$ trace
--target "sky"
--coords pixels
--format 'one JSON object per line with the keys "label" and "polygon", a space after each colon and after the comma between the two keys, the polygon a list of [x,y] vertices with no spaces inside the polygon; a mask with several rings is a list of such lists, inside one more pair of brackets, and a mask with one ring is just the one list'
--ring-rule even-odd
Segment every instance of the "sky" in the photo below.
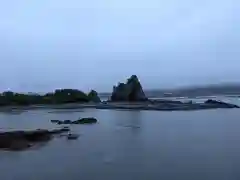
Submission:
{"label": "sky", "polygon": [[156,89],[230,82],[240,82],[240,0],[234,0],[123,0],[43,0],[39,1],[27,0],[0,0],[0,11],[0,91],[8,90],[24,92],[44,92],[51,91],[57,88],[76,88],[85,91],[92,89],[99,91],[112,91],[112,86],[134,74],[138,76],[145,89]]}

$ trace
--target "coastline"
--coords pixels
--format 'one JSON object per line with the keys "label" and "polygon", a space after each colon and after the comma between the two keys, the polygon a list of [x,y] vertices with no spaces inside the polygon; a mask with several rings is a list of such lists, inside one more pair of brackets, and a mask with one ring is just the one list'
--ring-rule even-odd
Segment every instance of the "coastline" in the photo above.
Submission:
{"label": "coastline", "polygon": [[154,104],[147,102],[136,102],[132,103],[128,102],[123,102],[93,103],[79,103],[63,104],[47,105],[43,104],[39,105],[19,106],[8,106],[0,107],[0,112],[14,112],[27,110],[42,109],[61,109],[65,110],[70,109],[107,109],[112,110],[110,109],[129,110],[141,110],[162,111],[183,111],[198,110],[215,109],[222,108],[220,109],[231,108],[237,108],[235,107],[230,107],[222,106],[218,104],[195,103],[180,103],[176,101],[168,101],[164,102],[158,102]]}
{"label": "coastline", "polygon": [[101,99],[96,91],[92,90],[87,94],[77,89],[57,89],[53,92],[50,92],[43,95],[35,94],[26,94],[18,93],[7,91],[0,93],[0,112],[8,112],[17,113],[20,111],[35,109],[103,109],[137,110],[167,111],[178,111],[201,110],[207,109],[226,108],[240,108],[238,105],[232,104],[217,100],[214,100],[215,96],[209,97],[202,102],[194,102],[190,97],[187,102],[183,102],[178,99],[182,99],[186,100],[186,97],[173,97],[166,98],[168,97],[157,99],[151,98],[144,93],[141,83],[136,75],[132,75],[131,77],[127,79],[125,83],[120,83],[119,82],[117,86],[113,86],[113,90],[107,101],[101,101]]}

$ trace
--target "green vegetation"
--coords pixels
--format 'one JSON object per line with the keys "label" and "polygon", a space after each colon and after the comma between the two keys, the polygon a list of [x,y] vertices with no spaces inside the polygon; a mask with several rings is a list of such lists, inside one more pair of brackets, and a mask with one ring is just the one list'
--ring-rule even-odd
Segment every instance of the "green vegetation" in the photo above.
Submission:
{"label": "green vegetation", "polygon": [[91,90],[88,95],[88,99],[93,102],[101,102],[100,98],[99,97],[97,92],[93,90]]}
{"label": "green vegetation", "polygon": [[73,103],[94,102],[100,102],[100,98],[98,96],[97,92],[92,90],[88,95],[83,92],[79,90],[73,89],[58,89],[52,93],[48,93],[44,95],[34,94],[29,94],[15,93],[10,91],[4,92],[0,94],[0,106],[13,105],[27,105],[46,104],[58,104]]}

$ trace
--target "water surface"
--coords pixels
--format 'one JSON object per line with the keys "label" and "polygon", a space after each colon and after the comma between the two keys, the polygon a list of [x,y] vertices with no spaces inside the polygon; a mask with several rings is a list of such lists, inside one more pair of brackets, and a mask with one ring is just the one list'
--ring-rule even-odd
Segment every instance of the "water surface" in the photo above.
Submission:
{"label": "water surface", "polygon": [[0,130],[13,129],[22,129],[53,128],[57,126],[50,123],[49,119],[69,119],[74,120],[80,117],[85,117],[92,116],[98,119],[100,123],[93,125],[71,125],[73,132],[81,135],[77,141],[68,141],[64,138],[57,138],[40,148],[36,149],[19,152],[0,152],[0,180],[45,180],[49,179],[54,180],[92,180],[96,179],[115,180],[131,180],[135,179],[142,180],[157,180],[161,179],[168,180],[236,180],[240,179],[240,174],[239,170],[240,164],[240,110],[236,109],[221,109],[217,110],[165,112],[149,111],[132,111],[100,110],[86,109],[78,112],[74,111],[33,110],[15,114],[3,113],[0,114]]}

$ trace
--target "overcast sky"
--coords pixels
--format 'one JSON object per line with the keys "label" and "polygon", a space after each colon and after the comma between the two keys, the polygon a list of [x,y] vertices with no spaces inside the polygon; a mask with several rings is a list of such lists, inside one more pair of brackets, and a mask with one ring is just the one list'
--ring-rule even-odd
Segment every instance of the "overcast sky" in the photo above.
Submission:
{"label": "overcast sky", "polygon": [[223,82],[240,82],[240,0],[100,0],[20,0],[2,0],[0,6],[0,90],[27,91],[43,92],[52,90],[56,88],[77,88],[86,91],[93,88],[99,91],[111,91],[114,84],[133,74],[138,75],[145,89],[177,87],[186,85],[213,84]]}

